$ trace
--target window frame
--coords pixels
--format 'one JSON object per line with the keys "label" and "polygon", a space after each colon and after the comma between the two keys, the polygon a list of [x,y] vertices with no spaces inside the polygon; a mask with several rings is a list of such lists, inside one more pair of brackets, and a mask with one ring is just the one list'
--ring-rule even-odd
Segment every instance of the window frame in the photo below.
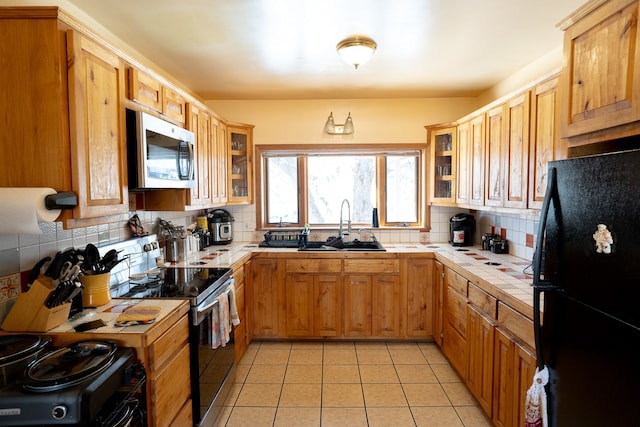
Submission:
{"label": "window frame", "polygon": [[[307,154],[320,155],[324,154],[333,155],[341,153],[346,156],[362,154],[375,155],[376,175],[376,202],[378,209],[380,228],[417,229],[426,230],[429,218],[426,195],[427,159],[428,153],[426,144],[349,144],[328,147],[325,145],[310,144],[306,145],[255,145],[256,162],[255,167],[256,192],[255,196],[256,206],[256,230],[278,229],[282,227],[293,228],[302,228],[308,221],[308,199]],[[263,156],[267,152],[278,152],[291,153],[291,156],[297,155],[298,179],[298,211],[299,215],[297,223],[268,223],[266,219],[266,191],[267,187],[266,164],[268,157]],[[416,151],[418,155],[417,168],[417,215],[418,221],[414,223],[388,223],[386,217],[386,163],[385,154],[394,155],[408,151]],[[313,226],[314,228],[329,229],[339,226],[337,222]]]}

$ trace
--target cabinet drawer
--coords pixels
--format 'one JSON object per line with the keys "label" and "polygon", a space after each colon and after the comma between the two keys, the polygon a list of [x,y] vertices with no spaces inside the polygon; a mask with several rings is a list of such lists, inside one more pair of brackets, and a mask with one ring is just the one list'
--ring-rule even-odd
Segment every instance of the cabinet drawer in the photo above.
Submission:
{"label": "cabinet drawer", "polygon": [[155,372],[159,369],[175,354],[176,350],[186,344],[188,340],[188,316],[184,316],[149,347],[149,364],[151,372]]}
{"label": "cabinet drawer", "polygon": [[474,284],[469,281],[468,288],[468,297],[469,303],[480,309],[485,314],[492,319],[496,319],[497,315],[497,299],[484,291]]}
{"label": "cabinet drawer", "polygon": [[342,261],[339,259],[290,259],[286,261],[286,272],[301,273],[340,273],[342,268]]}
{"label": "cabinet drawer", "polygon": [[462,378],[466,378],[467,370],[467,343],[466,338],[461,335],[450,325],[445,323],[443,334],[444,334],[443,341],[443,352],[449,360],[451,364],[462,377]]}
{"label": "cabinet drawer", "polygon": [[376,273],[399,273],[399,259],[344,259],[344,273],[363,273],[367,274]]}
{"label": "cabinet drawer", "polygon": [[511,332],[516,337],[520,339],[524,343],[532,348],[535,348],[534,332],[533,321],[510,307],[499,301],[498,304],[498,322],[501,327]]}
{"label": "cabinet drawer", "polygon": [[446,278],[448,286],[452,287],[462,295],[467,296],[467,279],[453,270],[447,267],[446,272]]}
{"label": "cabinet drawer", "polygon": [[466,332],[467,320],[466,316],[467,304],[466,298],[450,287],[448,286],[446,298],[445,317],[447,322],[454,328],[464,337],[466,337]]}

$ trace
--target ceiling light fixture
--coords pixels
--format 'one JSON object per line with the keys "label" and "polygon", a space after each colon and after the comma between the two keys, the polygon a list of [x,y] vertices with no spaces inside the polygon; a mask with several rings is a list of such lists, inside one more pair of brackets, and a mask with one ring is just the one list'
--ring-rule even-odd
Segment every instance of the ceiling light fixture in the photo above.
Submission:
{"label": "ceiling light fixture", "polygon": [[349,112],[349,114],[344,124],[335,124],[333,116],[331,112],[326,122],[325,127],[325,133],[333,135],[349,135],[353,134],[354,130],[353,121]]}
{"label": "ceiling light fixture", "polygon": [[336,47],[337,51],[345,62],[357,69],[371,58],[377,47],[375,41],[368,37],[364,36],[353,36],[339,42]]}

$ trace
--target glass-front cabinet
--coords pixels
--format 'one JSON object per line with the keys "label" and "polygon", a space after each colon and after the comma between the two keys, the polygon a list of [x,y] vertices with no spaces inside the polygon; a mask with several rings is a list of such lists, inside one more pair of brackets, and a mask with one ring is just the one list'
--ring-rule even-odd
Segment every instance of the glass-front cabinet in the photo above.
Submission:
{"label": "glass-front cabinet", "polygon": [[227,123],[227,131],[229,148],[228,153],[228,173],[229,179],[228,200],[228,204],[249,204],[253,202],[253,147],[252,134],[253,126],[247,125]]}
{"label": "glass-front cabinet", "polygon": [[430,196],[429,200],[432,205],[454,205],[456,201],[455,190],[456,184],[455,180],[456,174],[456,139],[457,135],[455,125],[449,124],[445,125],[426,126],[427,132],[427,140],[430,145],[430,161],[429,180]]}

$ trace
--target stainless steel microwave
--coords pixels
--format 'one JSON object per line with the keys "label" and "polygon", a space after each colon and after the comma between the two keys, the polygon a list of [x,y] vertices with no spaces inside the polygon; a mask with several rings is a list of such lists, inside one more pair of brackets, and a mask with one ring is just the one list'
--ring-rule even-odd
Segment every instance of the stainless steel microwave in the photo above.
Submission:
{"label": "stainless steel microwave", "polygon": [[195,137],[193,132],[177,126],[167,121],[143,112],[127,109],[126,114],[128,167],[129,189],[192,188],[195,186],[196,166]]}

